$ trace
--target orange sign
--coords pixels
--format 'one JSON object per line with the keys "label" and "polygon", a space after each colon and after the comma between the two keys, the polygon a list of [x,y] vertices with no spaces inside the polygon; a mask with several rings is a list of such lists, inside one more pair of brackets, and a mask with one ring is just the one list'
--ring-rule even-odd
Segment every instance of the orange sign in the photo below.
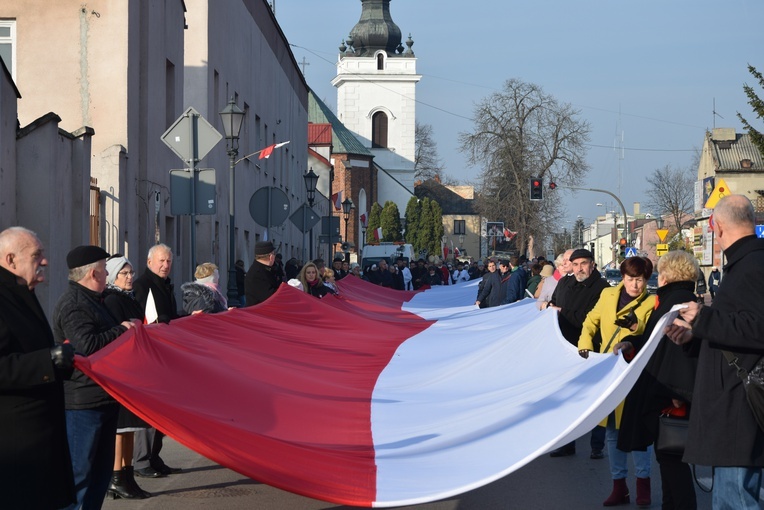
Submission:
{"label": "orange sign", "polygon": [[668,232],[668,229],[657,229],[656,232],[662,244],[665,240],[666,236]]}
{"label": "orange sign", "polygon": [[707,209],[713,209],[719,200],[723,197],[732,193],[723,178],[717,179],[716,185],[713,191],[706,202],[704,207]]}

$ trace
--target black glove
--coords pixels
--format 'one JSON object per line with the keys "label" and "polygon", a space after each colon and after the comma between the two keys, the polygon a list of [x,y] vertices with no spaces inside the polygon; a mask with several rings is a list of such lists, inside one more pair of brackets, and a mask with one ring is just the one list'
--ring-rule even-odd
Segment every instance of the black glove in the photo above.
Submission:
{"label": "black glove", "polygon": [[637,323],[638,321],[637,317],[633,309],[628,312],[628,314],[622,317],[615,320],[615,325],[619,326],[626,329],[630,329],[633,325]]}
{"label": "black glove", "polygon": [[75,352],[74,347],[68,343],[59,344],[50,349],[51,360],[56,368],[65,371],[72,370]]}

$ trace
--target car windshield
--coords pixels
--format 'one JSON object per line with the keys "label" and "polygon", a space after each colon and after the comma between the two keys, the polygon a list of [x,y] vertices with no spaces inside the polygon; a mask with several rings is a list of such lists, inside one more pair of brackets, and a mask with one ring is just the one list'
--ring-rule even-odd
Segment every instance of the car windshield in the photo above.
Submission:
{"label": "car windshield", "polygon": [[620,278],[621,276],[620,270],[614,269],[607,269],[605,273],[605,277],[608,278]]}
{"label": "car windshield", "polygon": [[658,274],[659,273],[655,272],[649,277],[648,282],[648,284],[651,285],[656,285],[657,287]]}

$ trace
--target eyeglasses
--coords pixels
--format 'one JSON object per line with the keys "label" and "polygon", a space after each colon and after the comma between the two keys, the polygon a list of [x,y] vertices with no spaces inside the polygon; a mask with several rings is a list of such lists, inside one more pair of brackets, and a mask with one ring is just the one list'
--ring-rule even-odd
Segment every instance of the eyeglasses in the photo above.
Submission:
{"label": "eyeglasses", "polygon": [[135,276],[135,272],[133,271],[121,271],[116,274],[119,276],[125,277],[131,276],[129,277],[133,277]]}

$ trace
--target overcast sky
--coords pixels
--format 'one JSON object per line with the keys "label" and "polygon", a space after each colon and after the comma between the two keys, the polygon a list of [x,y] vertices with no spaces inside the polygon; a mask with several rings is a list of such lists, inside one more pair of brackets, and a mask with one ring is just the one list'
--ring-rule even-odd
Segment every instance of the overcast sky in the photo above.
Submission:
{"label": "overcast sky", "polygon": [[[694,152],[701,148],[705,131],[715,126],[743,129],[735,113],[739,111],[762,130],[764,121],[755,119],[741,86],[746,82],[764,95],[746,68],[749,63],[764,73],[764,0],[638,0],[540,0],[519,2],[515,0],[391,0],[391,17],[401,30],[404,41],[411,33],[421,80],[417,87],[417,121],[431,125],[441,158],[445,161],[446,173],[461,181],[476,182],[482,168],[469,166],[466,157],[459,150],[458,134],[473,129],[473,105],[500,88],[507,79],[515,78],[538,85],[561,102],[572,104],[592,127],[587,158],[591,169],[582,187],[604,188],[619,195],[630,213],[634,202],[646,202],[648,191],[645,176],[666,165],[690,167]],[[361,0],[275,0],[276,15],[298,62],[306,60],[305,75],[309,86],[336,111],[336,89],[329,83],[336,74],[337,48],[360,18]],[[614,205],[608,195],[582,191],[565,199],[568,222],[580,215],[588,222]]]}

